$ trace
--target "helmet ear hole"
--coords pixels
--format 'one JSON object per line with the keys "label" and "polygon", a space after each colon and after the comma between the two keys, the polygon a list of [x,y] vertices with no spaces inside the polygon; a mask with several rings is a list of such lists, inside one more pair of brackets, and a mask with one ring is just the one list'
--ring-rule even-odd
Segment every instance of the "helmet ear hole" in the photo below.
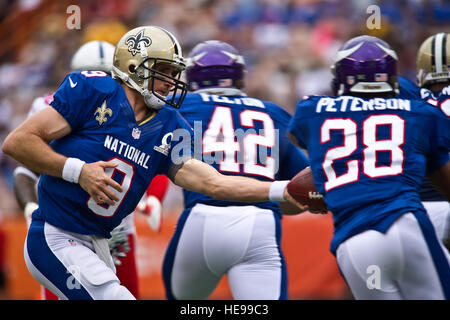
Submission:
{"label": "helmet ear hole", "polygon": [[135,73],[136,68],[135,65],[131,64],[132,65],[129,65],[128,69],[130,73]]}

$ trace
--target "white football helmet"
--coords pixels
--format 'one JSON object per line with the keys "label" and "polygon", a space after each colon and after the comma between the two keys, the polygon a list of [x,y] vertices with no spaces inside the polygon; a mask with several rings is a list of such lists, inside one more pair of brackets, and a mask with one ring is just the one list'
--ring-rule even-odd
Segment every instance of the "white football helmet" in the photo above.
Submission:
{"label": "white football helmet", "polygon": [[71,68],[73,71],[88,70],[98,70],[106,72],[110,74],[112,69],[113,59],[115,48],[112,44],[104,41],[90,41],[81,46],[75,53],[72,58],[71,63]]}

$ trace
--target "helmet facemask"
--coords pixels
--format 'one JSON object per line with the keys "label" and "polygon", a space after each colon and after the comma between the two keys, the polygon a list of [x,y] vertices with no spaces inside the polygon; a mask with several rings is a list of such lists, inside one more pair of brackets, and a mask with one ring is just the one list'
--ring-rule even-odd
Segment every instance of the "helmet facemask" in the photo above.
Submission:
{"label": "helmet facemask", "polygon": [[[135,71],[138,77],[143,80],[143,88],[148,88],[142,92],[147,105],[149,105],[153,108],[159,109],[158,106],[162,107],[165,103],[176,108],[179,108],[187,92],[187,84],[180,80],[181,73],[185,68],[184,63],[179,63],[175,64],[173,60],[154,58],[148,58],[142,62],[140,66],[137,67]],[[155,91],[155,79],[169,84],[171,88],[167,94],[168,95],[163,95]],[[159,65],[168,65],[174,67],[174,72],[170,75],[157,70]]]}

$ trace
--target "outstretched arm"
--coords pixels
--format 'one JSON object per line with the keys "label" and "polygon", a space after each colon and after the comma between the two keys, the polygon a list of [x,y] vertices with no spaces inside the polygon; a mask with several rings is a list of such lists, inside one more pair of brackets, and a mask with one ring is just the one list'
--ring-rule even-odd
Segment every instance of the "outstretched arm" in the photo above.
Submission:
{"label": "outstretched arm", "polygon": [[264,182],[248,178],[236,176],[227,176],[221,174],[211,166],[196,159],[190,159],[182,165],[182,166],[176,173],[174,177],[173,182],[184,189],[205,194],[217,200],[225,200],[245,202],[259,202],[269,200],[269,191],[271,182]]}
{"label": "outstretched arm", "polygon": [[[179,186],[188,190],[205,194],[217,200],[224,200],[250,203],[271,200],[287,200],[295,204],[297,204],[288,193],[285,187],[286,183],[278,181],[273,182],[261,181],[247,177],[222,175],[214,167],[195,159],[190,159],[181,166],[172,177],[173,182]],[[305,210],[305,207],[300,207],[299,210]]]}

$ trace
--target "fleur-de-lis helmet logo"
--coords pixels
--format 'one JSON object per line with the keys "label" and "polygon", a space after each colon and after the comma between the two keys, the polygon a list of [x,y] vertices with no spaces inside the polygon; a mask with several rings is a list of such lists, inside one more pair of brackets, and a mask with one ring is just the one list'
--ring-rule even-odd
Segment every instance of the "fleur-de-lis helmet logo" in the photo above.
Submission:
{"label": "fleur-de-lis helmet logo", "polygon": [[132,35],[126,39],[125,44],[129,45],[128,46],[128,50],[132,53],[133,57],[137,52],[141,50],[141,45],[148,47],[151,45],[152,41],[150,38],[143,35],[144,31],[145,30],[141,30],[137,35]]}

